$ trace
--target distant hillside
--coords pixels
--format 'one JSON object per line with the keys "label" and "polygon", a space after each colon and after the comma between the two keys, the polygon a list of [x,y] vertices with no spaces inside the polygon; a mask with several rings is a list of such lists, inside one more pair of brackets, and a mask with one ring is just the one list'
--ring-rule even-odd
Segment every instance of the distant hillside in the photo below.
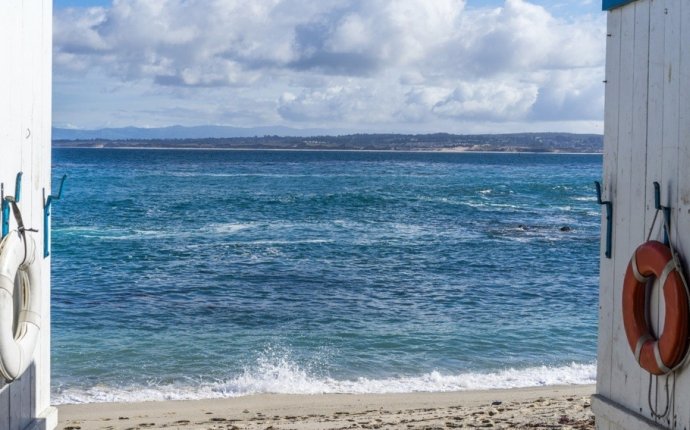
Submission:
{"label": "distant hillside", "polygon": [[250,137],[270,135],[287,136],[309,136],[327,134],[332,134],[328,130],[320,129],[297,129],[280,126],[272,126],[248,128],[225,126],[197,126],[193,127],[175,126],[157,128],[147,128],[131,127],[88,130],[57,128],[52,128],[53,140],[90,140],[103,139],[107,140],[154,139],[193,139],[216,138]]}
{"label": "distant hillside", "polygon": [[546,133],[493,134],[473,135],[459,135],[438,133],[419,135],[387,134],[357,134],[337,136],[326,136],[304,137],[266,135],[261,137],[160,139],[80,139],[68,140],[55,138],[52,146],[56,148],[68,147],[119,148],[131,147],[138,148],[256,149],[301,149],[324,150],[352,150],[467,151],[534,152],[601,153],[603,146],[603,136],[590,134]]}

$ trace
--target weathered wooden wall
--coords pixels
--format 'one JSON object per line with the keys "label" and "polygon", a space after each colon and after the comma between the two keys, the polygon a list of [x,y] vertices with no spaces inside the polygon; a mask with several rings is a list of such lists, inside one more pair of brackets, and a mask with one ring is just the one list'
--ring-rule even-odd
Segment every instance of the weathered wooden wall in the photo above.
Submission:
{"label": "weathered wooden wall", "polygon": [[[654,180],[661,184],[661,203],[672,207],[672,240],[681,255],[690,263],[690,0],[639,0],[608,12],[604,157],[604,197],[612,200],[614,209],[613,254],[611,259],[601,257],[600,306],[597,389],[598,397],[593,404],[599,429],[668,428],[690,429],[690,369],[686,368],[677,375],[675,398],[668,418],[656,419],[651,415],[648,399],[649,375],[638,366],[628,345],[623,326],[621,309],[623,280],[628,262],[636,247],[644,242],[654,216]],[[655,286],[652,296],[652,317],[656,330],[662,329],[663,300],[659,300],[659,289]],[[652,406],[663,411],[666,401],[664,387],[665,377],[652,386]],[[653,238],[661,239],[659,218]],[[605,239],[605,221],[602,221],[602,246]]]}
{"label": "weathered wooden wall", "polygon": [[50,259],[42,259],[43,239],[43,217],[42,188],[50,189],[51,87],[52,43],[52,0],[13,0],[0,2],[0,182],[4,183],[6,194],[14,195],[15,176],[19,170],[23,172],[22,191],[20,205],[26,224],[42,231],[34,234],[42,266],[43,298],[42,307],[43,315],[40,339],[33,364],[21,378],[9,385],[0,380],[0,430],[51,429],[56,426],[56,414],[50,403]]}

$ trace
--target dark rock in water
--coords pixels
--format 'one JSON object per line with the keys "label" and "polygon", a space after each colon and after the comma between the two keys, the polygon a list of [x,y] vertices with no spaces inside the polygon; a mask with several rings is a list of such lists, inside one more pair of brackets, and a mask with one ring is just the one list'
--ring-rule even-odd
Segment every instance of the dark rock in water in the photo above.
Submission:
{"label": "dark rock in water", "polygon": [[564,226],[560,228],[560,231],[563,232],[568,232],[572,231],[572,228],[568,226]]}
{"label": "dark rock in water", "polygon": [[520,224],[519,224],[517,228],[520,230],[524,231],[528,230],[528,227],[526,225]]}

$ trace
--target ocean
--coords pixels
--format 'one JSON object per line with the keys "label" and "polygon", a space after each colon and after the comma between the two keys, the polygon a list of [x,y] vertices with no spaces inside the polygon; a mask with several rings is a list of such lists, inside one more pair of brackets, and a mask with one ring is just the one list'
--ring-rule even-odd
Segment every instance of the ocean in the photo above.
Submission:
{"label": "ocean", "polygon": [[600,208],[596,203],[593,182],[601,177],[602,155],[458,153],[57,149],[53,151],[54,180],[67,173],[64,196],[53,205],[52,291],[52,387],[54,403],[210,398],[263,393],[375,393],[455,390],[595,383],[596,365]]}

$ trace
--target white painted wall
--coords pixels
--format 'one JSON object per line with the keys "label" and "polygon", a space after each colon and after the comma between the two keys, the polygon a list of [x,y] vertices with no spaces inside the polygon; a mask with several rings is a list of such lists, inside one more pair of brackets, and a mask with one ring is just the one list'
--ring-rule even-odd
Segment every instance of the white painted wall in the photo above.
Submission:
{"label": "white painted wall", "polygon": [[[50,404],[50,259],[42,259],[43,239],[43,213],[42,188],[50,189],[51,143],[51,78],[52,50],[52,0],[13,0],[0,2],[0,182],[4,183],[6,194],[14,195],[15,176],[18,171],[23,171],[22,192],[20,205],[26,226],[38,228],[41,232],[34,235],[42,264],[43,298],[42,308],[43,315],[40,339],[33,364],[21,378],[10,384],[0,381],[0,430],[51,429],[56,426],[57,414]],[[12,229],[16,226],[12,219]]]}
{"label": "white painted wall", "polygon": [[[603,197],[612,201],[614,210],[613,253],[611,260],[603,257],[606,219],[602,217],[602,237],[597,397],[593,403],[598,429],[671,428],[690,430],[690,371],[687,367],[677,374],[675,394],[668,419],[653,419],[648,400],[649,374],[637,364],[627,342],[621,313],[622,285],[627,265],[634,250],[644,241],[655,212],[653,181],[661,183],[661,203],[672,207],[672,241],[686,262],[690,262],[690,0],[639,0],[608,12]],[[665,376],[652,386],[651,404],[662,411],[665,406]],[[656,287],[652,295],[652,316],[658,329],[663,320],[663,300],[659,300],[659,291]],[[656,233],[651,237],[661,239]]]}

